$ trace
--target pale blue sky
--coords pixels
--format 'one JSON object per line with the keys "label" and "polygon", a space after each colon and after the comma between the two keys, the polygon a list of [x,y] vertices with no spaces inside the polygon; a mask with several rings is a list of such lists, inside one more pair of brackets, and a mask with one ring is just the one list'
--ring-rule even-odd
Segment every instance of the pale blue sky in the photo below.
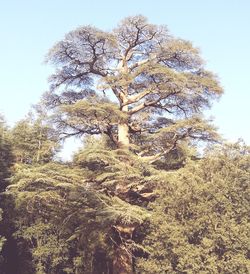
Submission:
{"label": "pale blue sky", "polygon": [[124,1],[114,0],[99,1],[95,0],[90,1],[82,0],[0,0],[0,35],[1,39],[0,50],[0,110],[10,125],[24,117],[29,110],[31,104],[37,103],[42,93],[48,89],[47,78],[52,69],[43,63],[44,57],[50,47],[57,41],[63,37],[65,33],[81,25],[91,24],[106,30],[112,29],[125,16],[140,14],[147,16],[150,22],[157,24],[166,24],[169,28],[171,33],[177,36],[191,41],[201,49],[202,55],[207,62],[207,68],[217,73],[225,90],[225,94],[218,103],[215,103],[209,114],[215,116],[215,123],[224,137],[230,140],[236,140],[241,136],[249,145],[250,141],[250,128],[249,124],[250,112],[249,102],[250,98],[250,89],[249,85],[250,77],[250,0],[211,0],[207,1],[189,0],[128,0]]}

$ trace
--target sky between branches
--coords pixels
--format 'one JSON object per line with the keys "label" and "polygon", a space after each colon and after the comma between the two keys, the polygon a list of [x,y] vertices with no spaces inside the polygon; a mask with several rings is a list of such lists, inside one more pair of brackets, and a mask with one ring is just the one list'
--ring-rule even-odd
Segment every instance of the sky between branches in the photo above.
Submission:
{"label": "sky between branches", "polygon": [[249,85],[250,41],[249,31],[250,27],[250,0],[219,0],[204,1],[192,0],[188,1],[184,0],[171,1],[167,0],[134,0],[118,1],[113,0],[99,1],[73,0],[69,1],[55,0],[10,0],[6,1],[0,0],[0,35],[1,39],[0,50],[0,111],[6,118],[9,125],[13,125],[17,121],[25,117],[31,105],[37,103],[42,93],[48,89],[47,78],[52,71],[51,67],[43,63],[46,52],[69,31],[81,25],[86,25],[90,24],[104,30],[110,30],[115,27],[120,20],[127,16],[141,14],[148,17],[150,23],[167,25],[173,35],[192,41],[194,45],[201,49],[202,57],[206,60],[208,69],[218,74],[225,92],[221,100],[206,114],[213,116],[221,134],[226,138],[232,141],[242,138],[250,145],[250,124],[248,120],[250,116],[250,89]]}

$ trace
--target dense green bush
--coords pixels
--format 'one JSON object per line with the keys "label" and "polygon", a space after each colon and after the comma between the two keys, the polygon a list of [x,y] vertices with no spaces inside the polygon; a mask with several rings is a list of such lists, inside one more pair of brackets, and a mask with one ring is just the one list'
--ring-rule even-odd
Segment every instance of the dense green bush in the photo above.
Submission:
{"label": "dense green bush", "polygon": [[249,260],[249,233],[250,229],[249,220],[249,199],[250,161],[249,148],[236,146],[226,146],[209,153],[204,159],[195,162],[191,161],[183,168],[175,172],[167,173],[165,182],[159,188],[161,196],[152,207],[151,223],[144,244],[148,253],[148,258],[139,260],[138,265],[141,273],[248,273],[250,269]]}

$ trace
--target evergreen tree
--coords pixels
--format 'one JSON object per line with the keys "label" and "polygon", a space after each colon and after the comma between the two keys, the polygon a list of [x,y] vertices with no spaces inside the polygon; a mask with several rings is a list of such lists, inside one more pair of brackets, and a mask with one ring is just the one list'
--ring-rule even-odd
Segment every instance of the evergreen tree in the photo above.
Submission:
{"label": "evergreen tree", "polygon": [[[14,197],[17,205],[16,212],[16,224],[18,229],[15,235],[20,247],[27,246],[33,256],[32,265],[28,264],[30,257],[24,254],[20,254],[22,260],[22,271],[32,272],[32,268],[39,273],[100,273],[101,269],[107,273],[112,273],[114,257],[124,256],[117,248],[117,244],[121,239],[126,245],[126,250],[137,248],[132,237],[135,227],[143,223],[149,216],[147,209],[137,205],[139,192],[143,203],[147,204],[150,198],[147,192],[152,176],[151,172],[147,171],[144,163],[138,162],[134,164],[135,160],[134,156],[119,150],[107,150],[102,142],[98,144],[96,139],[94,146],[90,141],[86,148],[75,156],[75,166],[70,166],[54,163],[32,166],[33,165],[18,166],[11,185],[8,189],[8,194]],[[128,179],[133,180],[129,188],[126,184]],[[130,187],[130,193],[128,197],[127,193]],[[102,149],[106,154],[105,158]]]}
{"label": "evergreen tree", "polygon": [[[149,187],[144,176],[152,176],[152,171],[143,171],[146,164],[154,164],[160,166],[159,162],[184,145],[196,139],[213,140],[217,137],[211,125],[204,121],[200,115],[203,109],[210,106],[211,100],[220,97],[222,90],[215,75],[205,69],[198,50],[192,46],[190,42],[172,37],[165,26],[157,26],[149,23],[145,17],[141,16],[125,18],[112,32],[106,32],[91,26],[83,26],[67,34],[64,39],[56,44],[48,53],[47,61],[55,65],[56,69],[55,73],[50,77],[51,89],[45,96],[45,101],[48,107],[53,110],[53,121],[57,126],[62,136],[81,135],[85,134],[94,135],[106,135],[109,139],[111,150],[85,150],[80,163],[92,171],[95,183],[100,178],[100,187],[106,194],[121,199],[129,207],[134,204],[145,207],[145,200],[143,196],[154,197],[153,184]],[[113,265],[113,273],[133,273],[132,262],[133,253],[130,241],[139,224],[131,220],[128,224],[125,213],[123,218],[117,219],[113,226],[116,230],[118,237],[115,241],[115,251]],[[150,181],[156,183],[156,177]],[[129,234],[123,233],[129,229]]]}
{"label": "evergreen tree", "polygon": [[3,219],[8,215],[7,208],[8,210],[6,201],[3,197],[3,192],[5,191],[6,187],[9,183],[9,178],[11,175],[11,166],[12,168],[14,158],[13,157],[12,149],[9,132],[5,124],[4,118],[0,115],[0,269],[2,274],[2,271],[5,257],[6,249],[9,243],[9,242],[5,240],[9,240],[9,235],[6,231],[8,230]]}
{"label": "evergreen tree", "polygon": [[[1,188],[2,192],[0,198],[0,203],[3,213],[0,231],[0,235],[3,235],[6,240],[2,252],[2,263],[0,267],[2,274],[9,274],[18,273],[20,266],[25,266],[22,261],[26,262],[31,261],[31,255],[23,240],[17,241],[15,234],[19,228],[21,229],[16,222],[20,216],[24,216],[27,212],[25,211],[19,216],[16,207],[18,208],[16,197],[11,194],[8,190],[8,186],[11,182],[10,175],[15,176],[18,170],[24,168],[26,164],[32,165],[45,163],[52,160],[55,153],[59,147],[58,142],[59,139],[54,129],[47,124],[45,120],[45,116],[40,114],[33,117],[31,115],[26,119],[21,121],[11,130],[7,131],[3,126],[1,127],[0,146],[1,155],[0,160],[1,169],[0,173],[1,177]],[[24,273],[33,273],[31,268],[28,267],[24,269]],[[10,174],[10,165],[14,164],[12,168],[12,174]],[[14,260],[16,263],[12,264]]]}
{"label": "evergreen tree", "polygon": [[241,144],[226,145],[209,152],[204,159],[197,161],[191,161],[183,168],[175,172],[169,172],[165,174],[164,184],[158,185],[160,197],[152,206],[152,213],[146,237],[143,243],[148,259],[141,259],[138,263],[138,273],[145,273],[236,273],[249,273],[250,269],[249,260],[249,196],[250,160],[249,147]]}
{"label": "evergreen tree", "polygon": [[13,162],[13,157],[12,150],[9,133],[5,125],[5,122],[2,116],[0,116],[0,192],[4,191],[4,190],[8,183],[7,180],[9,178],[10,174],[10,167],[12,166]]}
{"label": "evergreen tree", "polygon": [[[202,60],[199,56],[199,52],[190,42],[172,37],[165,26],[158,26],[148,23],[147,19],[142,16],[124,18],[118,27],[111,32],[105,32],[90,26],[83,26],[67,34],[63,40],[59,42],[52,48],[47,57],[48,61],[56,66],[56,72],[50,77],[51,91],[47,94],[46,99],[49,106],[56,109],[55,120],[63,134],[106,134],[119,147],[127,147],[131,144],[140,144],[139,140],[144,139],[146,134],[159,134],[163,128],[162,136],[167,140],[162,150],[173,147],[178,140],[188,136],[195,136],[196,120],[191,120],[189,126],[184,130],[182,119],[179,124],[178,118],[185,117],[184,121],[204,108],[209,106],[212,99],[221,95],[222,91],[215,76],[210,72],[204,69]],[[167,128],[174,125],[175,129],[173,132],[163,132]]]}
{"label": "evergreen tree", "polygon": [[12,130],[11,135],[12,136],[13,150],[16,158],[16,162],[21,163],[29,164],[42,163],[46,163],[52,160],[53,157],[59,148],[59,138],[55,130],[50,126],[45,117],[41,115],[33,118],[31,114],[29,117],[18,122]]}
{"label": "evergreen tree", "polygon": [[[91,26],[84,26],[70,32],[50,50],[46,60],[57,68],[50,78],[50,90],[44,96],[42,103],[36,106],[36,113],[17,123],[10,133],[0,118],[0,179],[1,201],[0,252],[3,245],[0,260],[0,272],[4,274],[101,274],[164,273],[249,273],[249,183],[250,167],[249,148],[241,144],[218,146],[199,157],[196,149],[197,141],[217,141],[219,137],[211,123],[203,119],[202,111],[211,105],[212,100],[220,97],[222,90],[216,76],[206,69],[198,51],[190,42],[173,37],[166,27],[150,24],[144,16],[127,17],[112,31],[106,32]],[[62,138],[84,135],[84,147],[75,154],[72,162],[64,163],[56,162],[54,158]],[[17,163],[12,168],[12,177],[9,169],[13,163],[12,146]],[[47,109],[52,119],[48,122]]]}

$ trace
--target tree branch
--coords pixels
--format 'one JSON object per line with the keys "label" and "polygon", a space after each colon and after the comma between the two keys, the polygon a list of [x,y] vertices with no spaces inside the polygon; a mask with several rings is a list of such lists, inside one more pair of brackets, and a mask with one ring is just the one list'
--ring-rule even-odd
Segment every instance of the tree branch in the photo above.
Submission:
{"label": "tree branch", "polygon": [[159,98],[159,99],[152,101],[147,101],[142,103],[128,111],[129,116],[130,115],[134,114],[147,107],[152,106],[156,104],[161,100],[165,98]]}
{"label": "tree branch", "polygon": [[127,100],[127,102],[122,105],[127,105],[132,104],[137,102],[143,98],[147,95],[153,92],[150,90],[145,90],[145,91],[138,93],[140,94],[136,94],[132,96],[130,96]]}

